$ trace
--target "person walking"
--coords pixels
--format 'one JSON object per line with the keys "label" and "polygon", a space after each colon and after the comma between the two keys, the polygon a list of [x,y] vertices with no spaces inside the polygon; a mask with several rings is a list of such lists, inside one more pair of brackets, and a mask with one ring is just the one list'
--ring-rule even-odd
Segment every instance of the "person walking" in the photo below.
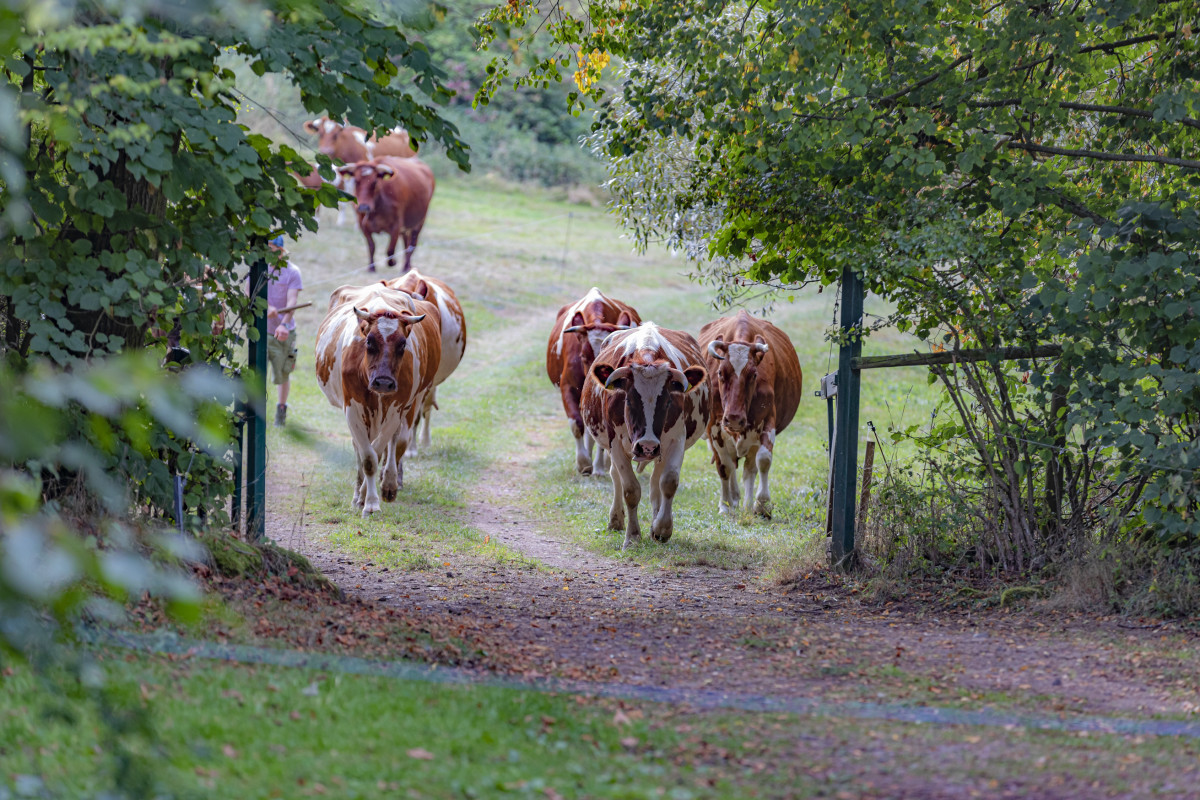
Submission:
{"label": "person walking", "polygon": [[279,258],[270,266],[267,292],[268,306],[268,331],[267,352],[274,383],[279,387],[275,419],[275,426],[285,426],[291,373],[295,370],[298,351],[294,310],[303,286],[300,269],[288,263],[284,242],[284,236],[280,235],[268,243],[270,248]]}

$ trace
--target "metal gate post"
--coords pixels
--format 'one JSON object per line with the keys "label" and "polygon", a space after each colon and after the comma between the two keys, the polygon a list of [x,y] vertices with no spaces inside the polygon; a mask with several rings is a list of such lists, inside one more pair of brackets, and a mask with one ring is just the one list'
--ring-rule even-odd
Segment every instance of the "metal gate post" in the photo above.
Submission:
{"label": "metal gate post", "polygon": [[[247,420],[247,429],[243,441],[247,447],[246,535],[252,542],[265,538],[266,427],[267,327],[267,317],[265,309],[267,296],[267,264],[260,260],[251,265],[249,280],[252,297],[256,310],[254,326],[258,333],[257,341],[249,342],[249,363],[254,375],[255,395],[249,398]],[[263,307],[261,314],[257,312],[259,298]]]}
{"label": "metal gate post", "polygon": [[848,569],[853,568],[855,560],[855,519],[860,383],[860,372],[853,366],[853,360],[861,354],[861,324],[863,315],[864,289],[861,278],[848,266],[842,275],[841,327],[844,343],[840,346],[837,386],[837,407],[834,442],[831,561],[835,565]]}

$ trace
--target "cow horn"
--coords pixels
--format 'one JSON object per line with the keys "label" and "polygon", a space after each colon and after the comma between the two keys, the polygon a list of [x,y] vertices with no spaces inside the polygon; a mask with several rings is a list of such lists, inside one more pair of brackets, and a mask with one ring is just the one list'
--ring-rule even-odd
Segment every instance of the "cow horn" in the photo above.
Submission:
{"label": "cow horn", "polygon": [[618,325],[615,327],[619,330],[630,330],[635,329],[638,325]]}
{"label": "cow horn", "polygon": [[632,371],[628,365],[615,370],[610,374],[605,383],[605,389],[612,389],[614,381],[621,381],[628,377]]}
{"label": "cow horn", "polygon": [[580,332],[585,330],[585,326],[581,325],[577,325],[575,326],[571,326],[564,329],[563,333],[573,333]]}
{"label": "cow horn", "polygon": [[395,173],[394,169],[389,166],[382,164],[376,164],[375,168],[378,174],[382,177],[386,178],[391,176]]}
{"label": "cow horn", "polygon": [[713,340],[708,347],[708,353],[715,358],[719,360],[725,360],[725,356],[717,351],[718,345],[725,346],[724,342],[720,340]]}
{"label": "cow horn", "polygon": [[358,319],[365,321],[369,321],[371,317],[371,313],[369,311],[355,307],[354,312]]}
{"label": "cow horn", "polygon": [[769,346],[765,343],[759,342],[754,345],[755,351],[761,353],[767,353],[769,350]]}
{"label": "cow horn", "polygon": [[402,317],[403,320],[411,324],[415,324],[423,320],[426,316],[426,314],[422,314],[420,315],[406,315]]}

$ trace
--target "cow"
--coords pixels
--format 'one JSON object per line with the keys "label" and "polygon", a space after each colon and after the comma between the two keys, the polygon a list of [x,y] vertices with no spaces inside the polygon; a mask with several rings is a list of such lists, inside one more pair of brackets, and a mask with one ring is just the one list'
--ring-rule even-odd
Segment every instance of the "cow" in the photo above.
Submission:
{"label": "cow", "polygon": [[380,493],[376,488],[376,474],[380,472],[382,500],[393,502],[403,481],[401,460],[407,449],[426,393],[431,389],[439,367],[441,348],[437,306],[379,282],[365,287],[343,286],[331,293],[329,310],[319,329],[315,351],[315,365],[318,383],[331,405],[344,411],[353,442],[358,468],[353,504],[365,517],[380,510]]}
{"label": "cow", "polygon": [[360,127],[343,125],[324,116],[304,123],[304,129],[318,136],[318,151],[329,156],[334,160],[347,164],[368,160],[370,156],[368,149],[368,137],[366,131]]}
{"label": "cow", "polygon": [[373,135],[367,142],[368,158],[373,159],[385,156],[392,156],[402,158],[411,158],[416,156],[416,152],[413,148],[407,131],[400,127],[394,127],[390,133],[381,138],[377,138]]}
{"label": "cow", "polygon": [[[421,412],[421,429],[419,444],[421,448],[431,447],[430,420],[432,410],[436,408],[436,388],[443,383],[458,366],[465,352],[467,341],[466,321],[462,307],[453,291],[442,281],[422,274],[415,269],[402,276],[385,282],[387,286],[407,292],[415,298],[433,303],[438,308],[440,325],[441,357],[432,387],[426,395]],[[417,447],[412,447],[412,456],[417,456]]]}
{"label": "cow", "polygon": [[754,504],[755,514],[771,518],[771,505],[768,479],[776,436],[783,431],[795,416],[802,390],[802,372],[793,344],[785,333],[769,322],[751,316],[743,310],[731,317],[722,318],[702,326],[699,337],[714,390],[713,416],[706,434],[722,485],[719,507],[720,513],[736,513],[740,503],[736,473],[739,460],[744,459],[743,483],[747,505],[754,490],[756,477],[761,473],[761,483]]}
{"label": "cow", "polygon": [[[304,129],[318,136],[318,151],[328,156],[338,165],[350,164],[370,159],[366,130],[355,126],[346,126],[331,120],[324,116],[317,119],[305,122]],[[333,182],[338,190],[353,194],[353,184],[351,180],[339,174]],[[339,203],[336,225],[340,226],[344,223],[345,213],[343,205]],[[320,177],[315,170],[306,178],[301,178],[301,183],[312,188],[313,176]]]}
{"label": "cow", "polygon": [[639,327],[610,335],[591,367],[583,395],[583,421],[598,444],[609,452],[614,495],[609,518],[610,529],[626,528],[622,550],[640,536],[637,512],[642,490],[632,462],[639,462],[639,470],[652,461],[655,466],[650,478],[651,536],[659,542],[668,542],[673,530],[672,502],[678,486],[685,451],[703,436],[710,417],[710,390],[707,371],[696,339],[684,332],[660,328],[652,322],[643,322]]}
{"label": "cow", "polygon": [[580,409],[581,398],[589,370],[605,338],[612,332],[636,326],[641,322],[638,313],[632,306],[606,296],[597,288],[593,286],[584,297],[559,309],[548,343],[546,367],[549,380],[560,390],[563,407],[576,443],[576,468],[580,475],[598,474],[607,467],[604,448],[595,448],[595,459],[592,454],[594,441],[584,425]]}
{"label": "cow", "polygon": [[405,245],[403,273],[411,269],[411,260],[435,187],[434,175],[428,165],[414,158],[383,157],[375,160],[360,162],[340,168],[339,173],[354,180],[354,191],[357,201],[357,214],[359,227],[367,241],[369,261],[368,270],[374,272],[376,268],[374,234],[382,232],[389,236],[387,265],[392,268],[396,264],[395,253],[398,240],[403,236]]}

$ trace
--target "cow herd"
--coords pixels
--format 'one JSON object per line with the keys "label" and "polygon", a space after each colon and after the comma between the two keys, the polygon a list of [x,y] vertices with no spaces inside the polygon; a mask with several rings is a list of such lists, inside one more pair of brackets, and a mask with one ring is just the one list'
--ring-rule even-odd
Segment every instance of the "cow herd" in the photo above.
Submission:
{"label": "cow herd", "polygon": [[625,532],[624,547],[641,536],[637,514],[642,488],[634,470],[654,464],[650,477],[651,537],[665,543],[673,533],[672,507],[685,451],[706,435],[721,482],[720,512],[735,513],[741,503],[736,472],[739,461],[744,461],[743,486],[748,505],[757,479],[762,477],[753,507],[757,514],[770,517],[769,475],[776,436],[794,417],[801,394],[802,372],[792,343],[780,329],[743,311],[701,327],[699,341],[687,332],[662,328],[641,318],[633,307],[592,288],[583,298],[560,309],[548,343],[546,372],[559,391],[576,445],[576,468],[584,476],[608,467],[614,491],[608,526]]}
{"label": "cow herd", "polygon": [[[431,168],[417,158],[407,133],[399,127],[380,139],[362,129],[322,117],[305,123],[305,129],[318,136],[317,149],[338,164],[333,184],[343,193],[354,196],[357,221],[368,247],[368,271],[376,271],[374,234],[383,233],[388,237],[387,266],[395,267],[397,245],[403,239],[406,271],[409,267],[435,188],[435,181]],[[322,186],[323,180],[315,168],[308,175],[299,177],[301,184],[313,189]],[[338,224],[342,223],[343,213],[339,204]]]}
{"label": "cow herd", "polygon": [[[575,443],[575,469],[584,476],[608,470],[614,491],[608,526],[625,532],[624,546],[641,537],[637,513],[642,491],[637,473],[653,464],[649,482],[652,538],[665,543],[673,533],[672,507],[686,450],[706,437],[721,481],[719,511],[736,514],[743,497],[759,516],[771,516],[769,481],[775,438],[794,419],[801,393],[802,373],[793,344],[782,330],[743,311],[702,326],[698,337],[643,320],[636,309],[593,288],[580,299],[559,309],[547,346],[547,376],[558,389]],[[430,416],[436,405],[436,389],[456,369],[466,350],[466,322],[461,305],[449,285],[411,269],[411,258],[435,187],[432,170],[416,158],[406,133],[399,129],[380,139],[323,117],[304,126],[319,137],[318,149],[339,162],[337,188],[355,196],[358,225],[368,243],[369,271],[375,271],[374,233],[389,235],[387,266],[395,266],[397,242],[403,236],[405,259],[402,277],[360,287],[343,285],[331,294],[328,312],[318,331],[315,364],[319,385],[331,404],[344,412],[353,441],[358,471],[353,502],[365,517],[395,499],[403,480],[403,457],[416,454],[413,435],[420,426],[419,447],[430,445]],[[316,171],[300,180],[308,186],[321,185]],[[739,462],[744,464],[740,490],[737,475]]]}
{"label": "cow herd", "polygon": [[[642,491],[637,473],[653,464],[649,482],[652,538],[665,543],[673,533],[672,501],[678,489],[685,450],[707,437],[721,483],[719,511],[736,514],[741,500],[736,472],[740,461],[744,463],[742,482],[747,505],[760,478],[753,511],[770,517],[769,475],[776,436],[794,418],[801,392],[802,372],[792,343],[780,329],[743,311],[702,326],[699,338],[643,320],[635,309],[592,288],[583,298],[560,308],[548,339],[547,376],[559,390],[576,446],[575,469],[584,476],[608,469],[614,490],[608,526],[625,534],[623,547],[640,538],[638,514]],[[413,270],[400,277],[364,286],[341,286],[331,294],[328,312],[318,331],[315,360],[318,383],[331,404],[344,412],[355,449],[357,473],[353,503],[366,517],[395,499],[403,480],[403,457],[417,454],[412,438],[420,425],[420,447],[430,446],[430,414],[436,406],[436,388],[452,374],[466,351],[466,320],[454,291],[443,282]]]}

